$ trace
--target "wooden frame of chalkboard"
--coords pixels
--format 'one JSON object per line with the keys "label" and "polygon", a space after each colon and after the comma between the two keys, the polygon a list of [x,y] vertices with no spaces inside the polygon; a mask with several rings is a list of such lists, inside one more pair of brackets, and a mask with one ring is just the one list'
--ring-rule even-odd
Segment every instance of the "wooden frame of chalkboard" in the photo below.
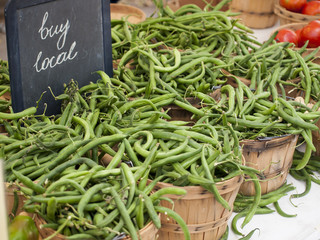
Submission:
{"label": "wooden frame of chalkboard", "polygon": [[7,45],[11,87],[12,105],[14,112],[21,111],[32,106],[38,106],[37,114],[58,114],[61,110],[61,103],[53,97],[63,93],[65,84],[69,83],[72,79],[78,83],[79,87],[86,85],[97,80],[95,72],[99,70],[105,71],[111,77],[113,72],[110,13],[110,0],[9,0],[5,9],[5,18]]}

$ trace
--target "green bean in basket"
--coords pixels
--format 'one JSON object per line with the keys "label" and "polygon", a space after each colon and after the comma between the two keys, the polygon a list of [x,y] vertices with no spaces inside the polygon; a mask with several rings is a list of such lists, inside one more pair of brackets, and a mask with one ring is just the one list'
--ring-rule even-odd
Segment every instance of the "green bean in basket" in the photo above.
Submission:
{"label": "green bean in basket", "polygon": [[156,8],[157,15],[142,22],[137,24],[131,24],[125,19],[111,21],[112,28],[111,32],[113,52],[113,59],[115,59],[115,66],[117,69],[117,62],[129,53],[133,56],[132,50],[138,46],[148,44],[152,44],[158,48],[175,48],[185,50],[193,50],[197,53],[212,53],[214,57],[221,56],[224,58],[228,58],[237,54],[246,55],[250,50],[256,50],[261,45],[251,34],[252,30],[239,23],[238,21],[230,18],[235,13],[219,11],[217,7],[212,9],[209,3],[206,8],[202,9],[192,3],[184,6],[176,12],[172,11],[169,6],[164,7],[161,1],[154,1]]}
{"label": "green bean in basket", "polygon": [[[287,134],[296,134],[301,135],[303,141],[306,143],[307,149],[304,156],[296,167],[297,170],[304,168],[308,162],[312,153],[315,149],[313,144],[311,131],[319,130],[315,123],[320,118],[320,113],[307,107],[306,104],[297,102],[293,99],[282,96],[276,92],[271,84],[265,91],[263,87],[265,80],[261,81],[256,89],[252,89],[234,76],[238,86],[235,90],[237,93],[234,98],[228,98],[227,93],[222,92],[219,100],[221,109],[211,108],[211,113],[220,113],[222,108],[226,115],[226,121],[232,124],[235,130],[241,132],[240,139],[255,139],[258,137],[266,137],[279,136]],[[213,115],[209,119],[210,124],[215,124],[221,122],[221,118],[218,118]],[[231,113],[227,110],[231,107],[234,111]]]}
{"label": "green bean in basket", "polygon": [[[31,108],[19,113],[2,113],[3,117],[11,121],[3,119],[3,123],[8,133],[8,136],[1,136],[0,144],[3,146],[3,156],[5,163],[7,181],[13,181],[17,178],[11,171],[11,167],[20,171],[32,180],[42,179],[45,174],[56,166],[68,160],[84,156],[91,157],[97,164],[105,152],[113,157],[116,153],[112,147],[127,136],[120,132],[117,127],[126,127],[131,126],[137,122],[144,123],[144,121],[151,123],[163,118],[171,119],[166,113],[160,112],[163,100],[174,99],[175,94],[168,94],[151,100],[143,99],[135,101],[129,101],[122,92],[113,85],[109,77],[104,72],[98,72],[102,79],[97,82],[90,84],[79,89],[75,81],[71,81],[66,87],[65,93],[55,98],[62,100],[62,111],[60,115],[47,117],[42,115],[38,116],[33,115],[35,108]],[[119,156],[118,160],[129,161],[128,156]],[[133,156],[134,153],[129,149],[129,156]],[[138,159],[133,159],[134,163],[138,163]],[[118,164],[114,162],[115,167]]]}
{"label": "green bean in basket", "polygon": [[[152,221],[158,229],[161,225],[158,213],[167,210],[165,208],[157,206],[162,195],[170,193],[171,194],[184,195],[185,191],[178,189],[171,188],[167,190],[165,188],[161,193],[153,194],[139,189],[136,181],[131,177],[137,169],[128,167],[125,163],[122,163],[116,174],[108,175],[101,175],[99,171],[104,171],[103,167],[94,171],[89,169],[85,170],[77,169],[74,165],[72,173],[67,174],[66,173],[52,170],[56,172],[55,181],[48,180],[45,184],[45,193],[42,195],[32,195],[26,203],[25,208],[30,210],[33,209],[46,223],[43,225],[42,230],[49,231],[51,236],[61,234],[68,239],[84,236],[96,239],[112,239],[119,235],[128,235],[133,239],[140,239],[138,233],[140,229],[147,225],[148,222]],[[190,239],[190,234],[184,221],[175,212],[168,210],[172,217],[178,221],[184,231],[185,239]],[[64,197],[60,196],[60,192],[64,192]],[[38,208],[32,208],[32,206],[41,206]],[[68,219],[68,223],[60,225],[61,223],[65,223]],[[86,184],[82,185],[85,179]],[[100,177],[96,178],[95,175]]]}
{"label": "green bean in basket", "polygon": [[[244,79],[245,83],[253,89],[257,88],[261,81],[263,81],[263,89],[267,89],[270,85],[276,87],[278,93],[285,98],[285,96],[296,97],[300,95],[304,97],[307,104],[312,99],[317,101],[319,88],[318,73],[319,67],[312,62],[314,53],[309,54],[308,56],[302,57],[300,52],[292,50],[290,43],[280,43],[272,42],[273,38],[271,37],[268,41],[269,44],[264,45],[255,52],[251,52],[243,56],[237,56],[233,58],[234,63],[225,69],[229,72],[224,74],[228,77],[228,73]],[[320,51],[317,48],[315,52]]]}
{"label": "green bean in basket", "polygon": [[[118,65],[118,69],[114,71],[114,76],[111,80],[115,86],[124,90],[127,97],[136,98],[142,97],[148,99],[167,94],[176,94],[177,99],[184,102],[184,97],[189,97],[191,92],[196,91],[206,93],[210,92],[212,87],[226,82],[218,80],[220,73],[220,69],[228,66],[228,63],[213,56],[209,53],[202,53],[196,54],[192,51],[184,52],[180,52],[175,48],[172,50],[163,50],[155,51],[149,44],[142,44],[129,50],[122,58]],[[127,67],[125,63],[137,59],[134,70]]]}
{"label": "green bean in basket", "polygon": [[180,186],[191,185],[200,185],[212,192],[224,207],[230,209],[230,207],[213,187],[216,181],[226,180],[242,173],[241,157],[239,153],[239,143],[237,139],[232,138],[238,135],[231,134],[233,130],[223,126],[211,127],[207,128],[203,125],[189,127],[187,126],[179,129],[169,121],[165,123],[150,125],[150,128],[138,126],[130,129],[122,129],[126,134],[128,130],[132,134],[128,139],[132,148],[136,153],[138,159],[143,157],[150,156],[154,148],[158,146],[156,154],[151,164],[151,173],[152,179],[156,179],[161,176],[161,181],[176,184]]}

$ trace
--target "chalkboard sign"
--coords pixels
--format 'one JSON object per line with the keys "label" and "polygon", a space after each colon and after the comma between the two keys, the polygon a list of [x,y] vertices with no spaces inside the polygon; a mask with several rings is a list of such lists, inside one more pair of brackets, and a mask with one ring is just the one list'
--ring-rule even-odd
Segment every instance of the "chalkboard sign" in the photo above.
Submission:
{"label": "chalkboard sign", "polygon": [[53,97],[63,93],[64,85],[69,83],[72,78],[81,86],[97,80],[97,76],[93,73],[98,70],[104,70],[110,77],[112,73],[112,54],[111,39],[110,6],[109,0],[10,0],[7,5],[5,11],[7,45],[13,110],[16,112],[38,104],[38,113],[42,114],[46,108],[46,115],[60,113],[60,103]]}

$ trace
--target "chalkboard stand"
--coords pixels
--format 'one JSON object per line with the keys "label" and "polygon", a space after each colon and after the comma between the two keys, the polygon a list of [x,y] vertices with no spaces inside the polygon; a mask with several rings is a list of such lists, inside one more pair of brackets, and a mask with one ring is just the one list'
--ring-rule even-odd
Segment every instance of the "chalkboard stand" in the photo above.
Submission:
{"label": "chalkboard stand", "polygon": [[[69,83],[71,79],[77,81],[80,87],[96,81],[97,75],[91,73],[101,70],[112,76],[112,56],[110,10],[110,0],[9,0],[5,9],[6,34],[12,98],[12,107],[15,112],[23,110],[36,104],[43,93],[37,112],[41,115],[46,107],[46,115],[56,114],[60,113],[60,103],[54,99],[48,88],[49,86],[55,95],[63,93],[63,85]],[[51,27],[64,26],[66,30],[51,36],[46,34]],[[46,58],[55,60],[46,65]]]}

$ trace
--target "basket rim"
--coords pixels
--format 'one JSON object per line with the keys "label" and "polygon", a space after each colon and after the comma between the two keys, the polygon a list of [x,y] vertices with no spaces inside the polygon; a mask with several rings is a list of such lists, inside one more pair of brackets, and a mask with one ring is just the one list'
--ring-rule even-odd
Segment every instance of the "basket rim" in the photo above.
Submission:
{"label": "basket rim", "polygon": [[[42,230],[45,228],[41,228],[41,225],[45,224],[46,222],[39,214],[35,214],[35,221],[39,230],[39,234],[42,238],[45,233],[44,232],[50,233],[50,235],[57,231],[50,228],[46,228],[46,230]],[[151,219],[150,219],[146,225],[141,229],[139,231],[139,236],[143,235],[145,232],[151,229],[155,232],[158,232],[159,228],[158,230]],[[66,236],[60,233],[59,233],[55,236],[59,239],[65,239]],[[129,236],[127,235],[122,239],[126,240],[130,240],[133,239]],[[161,215],[160,213],[159,213],[158,214],[159,219]]]}
{"label": "basket rim", "polygon": [[297,141],[298,137],[298,135],[294,134],[288,134],[284,135],[278,136],[273,137],[270,139],[267,138],[266,140],[252,139],[245,139],[240,141],[240,144],[244,150],[245,149],[249,148],[251,150],[256,149],[260,149],[260,145],[265,148],[270,148],[283,145],[286,144],[291,141]]}
{"label": "basket rim", "polygon": [[[201,186],[186,186],[182,187],[180,186],[176,186],[170,183],[160,182],[158,182],[155,187],[155,189],[160,188],[172,187],[184,189],[187,191],[187,194],[183,196],[171,194],[168,194],[168,196],[175,198],[191,199],[195,198],[195,194],[199,194],[202,198],[211,197],[211,192]],[[222,195],[226,193],[232,192],[240,186],[244,179],[243,175],[240,174],[230,179],[215,183],[220,194]]]}
{"label": "basket rim", "polygon": [[319,16],[305,15],[307,14],[298,13],[290,11],[286,9],[280,5],[280,0],[276,0],[278,1],[275,1],[274,13],[278,15],[279,17],[283,17],[283,16],[288,19],[293,19],[293,21],[300,21],[304,22],[314,20],[319,19]]}
{"label": "basket rim", "polygon": [[[146,15],[144,11],[143,11],[139,8],[131,5],[120,3],[110,3],[110,18],[111,16],[112,10],[118,9],[117,10],[123,9],[126,12],[122,11],[116,11],[113,13],[126,13],[128,17],[133,16],[139,18],[139,21],[143,21],[146,19]],[[131,10],[133,11],[130,11]]]}

